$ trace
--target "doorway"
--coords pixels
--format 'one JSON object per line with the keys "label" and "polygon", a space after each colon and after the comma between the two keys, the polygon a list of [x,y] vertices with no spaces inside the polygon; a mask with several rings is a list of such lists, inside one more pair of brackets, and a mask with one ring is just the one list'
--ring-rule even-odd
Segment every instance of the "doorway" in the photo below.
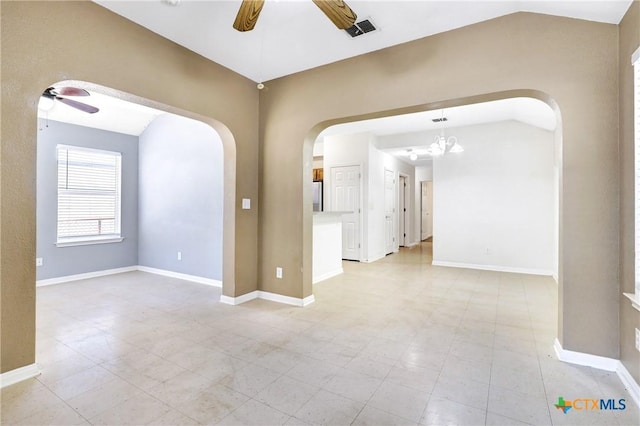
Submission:
{"label": "doorway", "polygon": [[357,166],[344,166],[331,168],[331,182],[330,187],[331,211],[347,212],[342,217],[342,259],[360,261],[360,211],[361,176],[360,165]]}
{"label": "doorway", "polygon": [[385,254],[387,255],[393,253],[396,239],[395,237],[394,226],[396,210],[396,192],[395,183],[396,185],[395,174],[393,171],[385,169],[384,182],[384,204],[385,202],[384,217],[385,243]]}
{"label": "doorway", "polygon": [[433,181],[422,181],[421,184],[421,241],[423,241],[433,237]]}
{"label": "doorway", "polygon": [[399,225],[398,236],[399,246],[406,247],[411,243],[411,238],[409,237],[410,227],[409,228],[410,220],[409,210],[410,208],[410,195],[408,182],[408,176],[400,174],[398,181],[398,193],[399,197],[398,210]]}

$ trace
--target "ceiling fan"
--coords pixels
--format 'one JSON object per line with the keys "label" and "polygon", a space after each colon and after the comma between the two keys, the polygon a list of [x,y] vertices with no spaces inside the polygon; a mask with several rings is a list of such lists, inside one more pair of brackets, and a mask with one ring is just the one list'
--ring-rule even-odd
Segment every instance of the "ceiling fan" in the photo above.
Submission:
{"label": "ceiling fan", "polygon": [[60,102],[84,112],[92,114],[97,112],[100,110],[93,106],[71,99],[62,96],[90,96],[89,92],[83,89],[72,87],[62,87],[58,88],[50,87],[43,92],[42,97],[50,100],[52,106],[54,101]]}
{"label": "ceiling fan", "polygon": [[[334,24],[339,29],[346,29],[351,27],[355,22],[357,16],[349,6],[342,0],[312,0],[316,5]],[[255,26],[262,8],[264,4],[264,0],[243,0],[232,27],[241,32],[251,31]]]}

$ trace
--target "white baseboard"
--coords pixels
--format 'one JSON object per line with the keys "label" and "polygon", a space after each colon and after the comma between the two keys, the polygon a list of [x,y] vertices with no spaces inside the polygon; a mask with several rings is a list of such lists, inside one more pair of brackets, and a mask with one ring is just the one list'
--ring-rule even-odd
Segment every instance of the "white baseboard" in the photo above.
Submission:
{"label": "white baseboard", "polygon": [[258,298],[275,302],[296,306],[303,307],[307,306],[315,301],[315,299],[313,295],[307,297],[303,299],[290,297],[269,292],[261,291],[257,290],[237,297],[233,297],[222,295],[219,302],[231,305],[238,305]]}
{"label": "white baseboard", "polygon": [[79,274],[35,281],[37,287],[65,283],[80,280],[93,278],[133,271],[140,271],[184,280],[212,286],[220,288],[222,287],[222,282],[218,280],[192,275],[138,265],[125,267]]}
{"label": "white baseboard", "polygon": [[122,273],[126,272],[137,271],[139,266],[135,266],[124,267],[92,272],[72,275],[40,280],[36,281],[36,286],[38,287],[57,284],[65,283],[74,281],[87,279]]}
{"label": "white baseboard", "polygon": [[326,273],[314,278],[313,283],[314,284],[315,284],[333,277],[343,274],[343,268],[340,268],[333,271]]}
{"label": "white baseboard", "polygon": [[386,257],[386,254],[378,254],[380,255],[373,256],[373,257],[369,259],[363,260],[363,263],[372,263]]}
{"label": "white baseboard", "polygon": [[259,292],[256,290],[237,297],[233,297],[221,295],[220,302],[226,304],[235,306],[258,298]]}
{"label": "white baseboard", "polygon": [[36,363],[34,363],[29,365],[22,367],[0,374],[0,389],[22,381],[38,376],[41,372]]}
{"label": "white baseboard", "polygon": [[620,360],[584,353],[567,350],[563,349],[558,339],[554,340],[554,349],[559,360],[569,363],[586,366],[598,369],[615,372],[616,373],[638,407],[640,407],[640,387]]}
{"label": "white baseboard", "polygon": [[572,351],[563,349],[561,344],[557,338],[554,340],[554,349],[559,360],[573,364],[582,365],[613,372],[617,371],[619,360],[585,353]]}
{"label": "white baseboard", "polygon": [[407,244],[403,247],[407,248],[411,248],[419,244],[417,243],[419,242],[412,242],[414,243]]}
{"label": "white baseboard", "polygon": [[212,286],[222,288],[222,282],[219,280],[192,275],[181,273],[165,270],[143,266],[138,266],[137,270],[150,273],[184,280],[198,283]]}
{"label": "white baseboard", "polygon": [[634,379],[623,364],[620,361],[616,372],[618,376],[632,397],[638,407],[640,407],[640,386]]}
{"label": "white baseboard", "polygon": [[466,263],[432,260],[432,266],[440,266],[460,268],[493,271],[536,275],[551,276],[553,275],[553,271],[547,270],[524,268],[500,266],[498,265],[474,264]]}

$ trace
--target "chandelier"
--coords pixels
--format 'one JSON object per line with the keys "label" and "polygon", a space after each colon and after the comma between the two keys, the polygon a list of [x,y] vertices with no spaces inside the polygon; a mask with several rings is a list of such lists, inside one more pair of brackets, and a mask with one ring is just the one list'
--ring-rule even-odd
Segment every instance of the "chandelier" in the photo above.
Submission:
{"label": "chandelier", "polygon": [[[433,157],[441,156],[448,153],[460,153],[464,151],[464,149],[458,142],[456,137],[454,136],[445,137],[444,128],[442,128],[440,135],[436,135],[434,141],[427,150],[427,154]],[[444,109],[442,112],[442,117],[438,120],[442,123],[447,120],[444,116]]]}

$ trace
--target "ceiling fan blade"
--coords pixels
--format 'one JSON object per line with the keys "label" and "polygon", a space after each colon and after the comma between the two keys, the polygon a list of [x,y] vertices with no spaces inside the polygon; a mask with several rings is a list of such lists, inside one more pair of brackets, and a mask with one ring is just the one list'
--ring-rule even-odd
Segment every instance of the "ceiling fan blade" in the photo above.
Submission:
{"label": "ceiling fan blade", "polygon": [[56,94],[62,96],[90,96],[89,92],[83,89],[72,87],[59,87],[61,88],[57,88],[53,89]]}
{"label": "ceiling fan blade", "polygon": [[346,29],[352,26],[355,22],[357,16],[349,6],[342,0],[313,0],[317,7],[340,29]]}
{"label": "ceiling fan blade", "polygon": [[77,109],[91,114],[95,113],[99,111],[99,109],[90,105],[84,103],[69,99],[56,96],[56,100],[61,102],[67,105]]}
{"label": "ceiling fan blade", "polygon": [[255,27],[260,13],[264,4],[264,0],[243,0],[233,25],[233,28],[241,32],[250,31]]}

